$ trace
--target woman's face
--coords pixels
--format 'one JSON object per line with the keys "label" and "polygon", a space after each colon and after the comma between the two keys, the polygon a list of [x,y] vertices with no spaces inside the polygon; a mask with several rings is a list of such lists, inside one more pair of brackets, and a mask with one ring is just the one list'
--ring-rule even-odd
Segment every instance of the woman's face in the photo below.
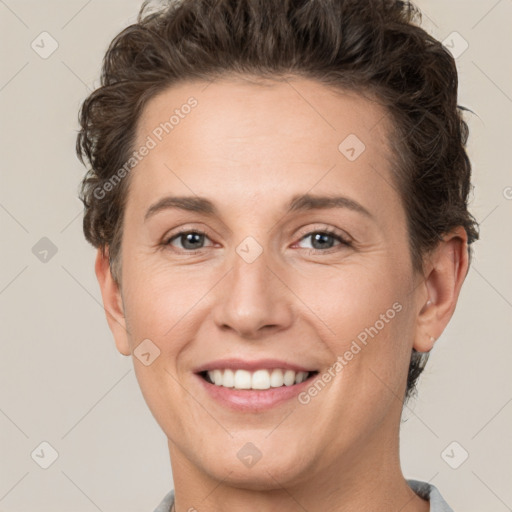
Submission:
{"label": "woman's face", "polygon": [[[419,275],[412,270],[405,213],[394,180],[392,149],[388,145],[389,118],[381,107],[354,93],[336,93],[313,80],[298,79],[261,85],[233,80],[182,84],[171,88],[149,101],[139,121],[136,146],[141,160],[133,170],[126,205],[122,246],[122,302],[127,330],[115,328],[116,344],[123,354],[133,353],[136,375],[150,410],[168,437],[173,467],[183,466],[213,478],[255,488],[303,482],[313,474],[336,475],[333,469],[345,464],[353,468],[395,448],[410,353],[418,327],[417,314],[427,297]],[[206,381],[207,369],[217,384]],[[341,198],[328,204],[323,198]]]}

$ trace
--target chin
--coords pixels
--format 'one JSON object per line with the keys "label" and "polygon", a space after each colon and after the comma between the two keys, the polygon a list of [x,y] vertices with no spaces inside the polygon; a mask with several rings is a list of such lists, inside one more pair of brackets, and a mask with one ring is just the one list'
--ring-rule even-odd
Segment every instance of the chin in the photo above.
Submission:
{"label": "chin", "polygon": [[236,452],[232,454],[231,451],[226,451],[206,461],[198,461],[204,472],[214,479],[234,487],[257,491],[279,489],[283,486],[292,485],[305,479],[307,471],[304,463],[304,459],[292,451],[288,454],[282,453],[271,455],[262,454],[260,460],[243,462],[243,452],[239,459]]}

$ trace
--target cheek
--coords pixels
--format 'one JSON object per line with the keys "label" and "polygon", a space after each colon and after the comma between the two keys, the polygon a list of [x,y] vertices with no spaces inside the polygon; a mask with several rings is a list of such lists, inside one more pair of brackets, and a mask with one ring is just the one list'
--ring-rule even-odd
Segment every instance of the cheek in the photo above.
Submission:
{"label": "cheek", "polygon": [[382,257],[369,256],[364,263],[352,261],[342,265],[324,265],[307,274],[291,273],[287,282],[304,304],[310,311],[317,314],[316,325],[324,324],[331,337],[338,341],[339,347],[343,348],[346,342],[359,336],[363,342],[369,330],[376,335],[375,328],[379,332],[388,332],[390,324],[396,324],[401,314],[409,286],[406,277],[401,271],[397,271],[393,262],[388,261],[382,253]]}
{"label": "cheek", "polygon": [[204,279],[199,277],[198,273],[193,274],[179,269],[173,269],[164,264],[150,267],[147,262],[141,261],[139,265],[129,262],[126,266],[126,289],[124,295],[124,299],[126,303],[125,312],[131,327],[131,334],[134,342],[141,336],[157,340],[176,339],[176,333],[182,327],[180,323],[201,299],[207,288]]}
{"label": "cheek", "polygon": [[[412,344],[413,312],[410,306],[410,282],[404,272],[407,262],[395,262],[385,258],[376,258],[365,265],[360,264],[336,268],[326,268],[324,277],[319,274],[315,280],[296,279],[291,286],[299,297],[306,297],[304,315],[310,320],[331,355],[331,364],[339,363],[333,371],[343,377],[333,380],[336,395],[358,396],[361,404],[374,404],[384,396],[393,398],[388,388],[397,391],[405,382]],[[338,403],[347,403],[342,399]]]}
{"label": "cheek", "polygon": [[359,313],[365,320],[364,325],[358,322],[350,331],[349,335],[338,348],[338,353],[343,349],[342,359],[344,366],[345,387],[342,392],[357,399],[362,419],[371,410],[376,423],[387,415],[389,408],[399,407],[399,399],[404,391],[412,346],[412,316],[406,300],[407,295],[382,293],[381,300],[368,301],[367,308],[361,307]]}

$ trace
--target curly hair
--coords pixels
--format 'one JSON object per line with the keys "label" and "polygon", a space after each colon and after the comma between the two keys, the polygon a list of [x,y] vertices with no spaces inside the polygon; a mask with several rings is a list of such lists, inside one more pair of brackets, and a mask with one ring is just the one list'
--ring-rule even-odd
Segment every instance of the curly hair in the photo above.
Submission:
{"label": "curly hair", "polygon": [[[114,38],[104,56],[100,86],[88,96],[81,107],[76,148],[79,159],[89,167],[81,185],[80,198],[84,205],[83,229],[86,239],[109,256],[112,276],[120,284],[120,253],[124,210],[130,175],[112,187],[112,179],[130,158],[135,138],[137,122],[147,102],[161,91],[179,82],[190,80],[210,81],[222,76],[243,75],[277,80],[286,76],[308,78],[338,89],[371,94],[389,113],[393,128],[389,140],[397,159],[394,179],[406,211],[412,264],[416,270],[422,271],[424,258],[453,227],[463,226],[467,233],[469,257],[471,261],[471,243],[478,238],[478,224],[468,210],[471,167],[466,151],[468,129],[457,101],[458,77],[454,59],[442,44],[420,27],[421,14],[410,2],[390,0],[168,0],[163,7],[152,9],[149,1],[143,3],[136,23],[127,27]],[[412,349],[405,399],[416,392],[416,382],[430,355]]]}

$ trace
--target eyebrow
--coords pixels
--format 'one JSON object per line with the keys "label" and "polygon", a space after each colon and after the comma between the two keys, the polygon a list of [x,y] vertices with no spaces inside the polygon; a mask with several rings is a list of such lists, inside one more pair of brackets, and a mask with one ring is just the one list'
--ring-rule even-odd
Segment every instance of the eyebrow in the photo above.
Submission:
{"label": "eyebrow", "polygon": [[[374,216],[364,207],[359,203],[352,199],[342,196],[324,196],[307,194],[293,196],[288,205],[287,211],[288,213],[322,209],[345,208],[362,214],[370,218]],[[147,211],[143,220],[146,221],[158,212],[169,209],[177,209],[199,213],[209,216],[219,216],[219,212],[214,203],[205,198],[196,196],[167,196],[154,203]]]}

